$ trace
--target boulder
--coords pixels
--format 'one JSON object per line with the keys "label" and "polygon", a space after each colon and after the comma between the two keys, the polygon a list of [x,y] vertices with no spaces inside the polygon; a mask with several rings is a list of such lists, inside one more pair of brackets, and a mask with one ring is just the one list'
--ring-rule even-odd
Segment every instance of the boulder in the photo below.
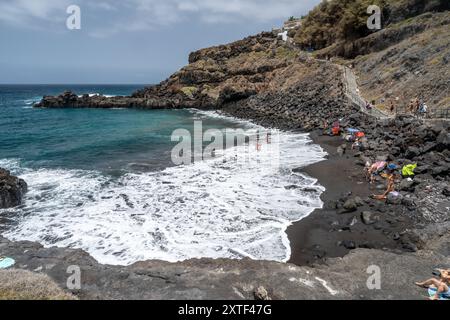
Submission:
{"label": "boulder", "polygon": [[356,198],[350,199],[345,202],[343,206],[343,211],[346,212],[353,212],[357,210],[359,206],[363,205],[363,203],[361,199],[357,197]]}
{"label": "boulder", "polygon": [[369,225],[375,224],[379,218],[379,217],[374,215],[372,212],[368,211],[363,211],[361,215],[361,220],[362,220],[364,224]]}
{"label": "boulder", "polygon": [[430,166],[428,165],[421,165],[416,168],[414,172],[417,174],[423,174],[427,173],[430,169]]}
{"label": "boulder", "polygon": [[440,166],[433,167],[431,174],[434,176],[446,176],[448,174],[449,170],[450,169],[448,164]]}
{"label": "boulder", "polygon": [[340,246],[342,246],[349,250],[355,250],[357,247],[356,243],[352,241],[345,240],[340,243]]}
{"label": "boulder", "polygon": [[408,208],[412,208],[416,207],[416,204],[414,199],[409,197],[406,197],[402,199],[402,204]]}
{"label": "boulder", "polygon": [[442,150],[449,149],[450,147],[450,133],[449,133],[445,130],[443,130],[436,139],[436,143],[437,143],[439,149]]}
{"label": "boulder", "polygon": [[412,159],[420,155],[420,149],[414,146],[410,146],[407,151],[405,156],[406,156],[407,159]]}
{"label": "boulder", "polygon": [[449,188],[448,186],[444,188],[442,192],[442,194],[448,197],[450,197],[450,186]]}
{"label": "boulder", "polygon": [[396,194],[390,193],[387,198],[387,203],[393,205],[398,205],[402,203],[403,197],[401,194]]}
{"label": "boulder", "polygon": [[266,301],[271,300],[270,296],[269,296],[268,292],[264,287],[260,286],[254,292],[254,296],[255,300],[262,301]]}
{"label": "boulder", "polygon": [[403,179],[400,184],[399,187],[400,190],[403,191],[407,191],[412,192],[414,191],[414,187],[415,183],[414,180],[410,179]]}
{"label": "boulder", "polygon": [[0,209],[11,208],[20,205],[22,201],[24,195],[27,191],[27,185],[25,181],[16,177],[11,175],[9,171],[0,168]]}

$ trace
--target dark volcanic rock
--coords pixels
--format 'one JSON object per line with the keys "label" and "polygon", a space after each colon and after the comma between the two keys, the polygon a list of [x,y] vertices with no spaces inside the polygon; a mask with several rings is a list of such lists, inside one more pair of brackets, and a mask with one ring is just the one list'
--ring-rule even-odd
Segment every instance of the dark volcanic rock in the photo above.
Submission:
{"label": "dark volcanic rock", "polygon": [[442,194],[448,197],[450,197],[450,187],[445,187],[442,193]]}
{"label": "dark volcanic rock", "polygon": [[27,185],[25,181],[16,177],[11,175],[9,171],[0,168],[0,209],[5,208],[9,208],[17,206],[21,204],[23,196],[27,191]]}
{"label": "dark volcanic rock", "polygon": [[403,197],[402,195],[397,195],[389,194],[387,198],[387,203],[389,204],[398,205],[402,203]]}
{"label": "dark volcanic rock", "polygon": [[357,210],[358,208],[364,204],[360,198],[356,197],[346,201],[343,206],[343,211],[346,212],[353,212]]}
{"label": "dark volcanic rock", "polygon": [[357,244],[356,246],[355,242],[346,240],[344,241],[342,241],[341,246],[342,246],[349,250],[355,250],[357,248]]}
{"label": "dark volcanic rock", "polygon": [[368,211],[364,211],[361,215],[361,218],[364,224],[369,225],[375,224],[379,218],[380,217],[375,216],[372,212]]}
{"label": "dark volcanic rock", "polygon": [[409,191],[413,192],[414,191],[414,187],[415,183],[411,178],[411,180],[405,179],[400,183],[399,188],[402,191]]}
{"label": "dark volcanic rock", "polygon": [[[311,268],[267,261],[212,259],[191,260],[175,263],[156,261],[140,262],[127,267],[100,265],[84,251],[60,248],[44,248],[38,244],[27,242],[11,242],[0,237],[0,252],[16,260],[15,268],[39,272],[48,275],[63,288],[67,290],[68,277],[73,273],[68,273],[69,267],[75,265],[80,267],[81,275],[81,289],[72,291],[79,299],[146,300],[200,300],[204,299],[217,300],[286,299],[291,300],[322,299],[353,299],[358,296],[367,299],[421,299],[425,291],[414,286],[411,281],[425,279],[436,266],[450,263],[445,247],[448,243],[448,233],[439,239],[433,226],[427,235],[434,236],[430,241],[434,246],[418,254],[399,255],[385,251],[357,249],[345,257],[331,260],[325,265]],[[370,265],[380,266],[384,282],[382,290],[371,290],[366,286],[368,274],[365,272]],[[347,246],[353,248],[353,244],[349,242]]]}

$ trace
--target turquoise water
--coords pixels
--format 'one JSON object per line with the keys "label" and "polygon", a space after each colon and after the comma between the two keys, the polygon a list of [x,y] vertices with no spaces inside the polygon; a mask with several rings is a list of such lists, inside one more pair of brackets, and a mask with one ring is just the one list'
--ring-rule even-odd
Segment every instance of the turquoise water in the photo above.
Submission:
{"label": "turquoise water", "polygon": [[[54,95],[69,89],[79,95],[83,94],[128,95],[143,86],[0,86],[0,159],[20,159],[24,166],[35,168],[60,168],[98,170],[110,173],[119,173],[134,170],[152,170],[164,168],[171,165],[170,153],[175,143],[170,142],[172,133],[177,127],[192,130],[194,120],[199,118],[191,111],[183,110],[147,111],[120,109],[114,110],[92,109],[33,109],[32,105],[44,95]],[[236,127],[236,123],[232,123],[221,119],[203,118],[205,130],[209,128]]]}
{"label": "turquoise water", "polygon": [[[320,198],[323,189],[314,178],[306,176],[293,169],[323,160],[325,155],[320,147],[312,144],[307,134],[271,131],[271,143],[253,143],[217,152],[216,158],[181,166],[172,165],[171,152],[176,143],[171,141],[172,132],[177,129],[186,129],[193,133],[194,120],[203,120],[203,130],[233,128],[264,130],[260,127],[213,113],[198,112],[194,110],[160,111],[78,109],[33,109],[32,105],[44,95],[54,95],[70,89],[79,94],[127,95],[139,87],[131,86],[0,86],[0,166],[10,170],[28,183],[29,189],[22,205],[14,209],[0,210],[0,233],[9,239],[35,241],[44,245],[84,249],[101,263],[121,265],[152,259],[175,261],[205,257],[238,259],[244,257],[266,260],[287,261],[290,256],[290,245],[285,230],[292,223],[305,217],[322,205]],[[270,146],[279,149],[278,154],[267,152]],[[245,158],[251,161],[236,161]]]}

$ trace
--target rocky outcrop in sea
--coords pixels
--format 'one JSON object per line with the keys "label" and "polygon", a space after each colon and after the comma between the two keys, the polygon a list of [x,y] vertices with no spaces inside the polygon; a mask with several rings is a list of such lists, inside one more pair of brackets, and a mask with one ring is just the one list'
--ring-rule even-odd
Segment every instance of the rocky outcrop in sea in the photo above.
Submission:
{"label": "rocky outcrop in sea", "polygon": [[25,181],[16,177],[11,175],[10,172],[4,169],[0,168],[0,209],[11,208],[20,205],[22,201],[24,195],[27,191],[27,185]]}

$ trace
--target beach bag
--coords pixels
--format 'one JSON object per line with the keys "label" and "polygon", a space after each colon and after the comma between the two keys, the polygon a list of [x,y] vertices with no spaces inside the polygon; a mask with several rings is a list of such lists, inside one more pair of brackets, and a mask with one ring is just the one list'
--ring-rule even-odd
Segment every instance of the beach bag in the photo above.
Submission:
{"label": "beach bag", "polygon": [[340,128],[338,127],[334,127],[333,126],[332,131],[333,136],[337,136],[340,135]]}
{"label": "beach bag", "polygon": [[407,177],[414,176],[415,174],[414,172],[417,167],[417,164],[411,164],[403,167],[402,171],[402,175],[405,177]]}
{"label": "beach bag", "polygon": [[346,141],[349,142],[354,142],[355,140],[353,136],[351,135],[346,135],[345,138]]}

